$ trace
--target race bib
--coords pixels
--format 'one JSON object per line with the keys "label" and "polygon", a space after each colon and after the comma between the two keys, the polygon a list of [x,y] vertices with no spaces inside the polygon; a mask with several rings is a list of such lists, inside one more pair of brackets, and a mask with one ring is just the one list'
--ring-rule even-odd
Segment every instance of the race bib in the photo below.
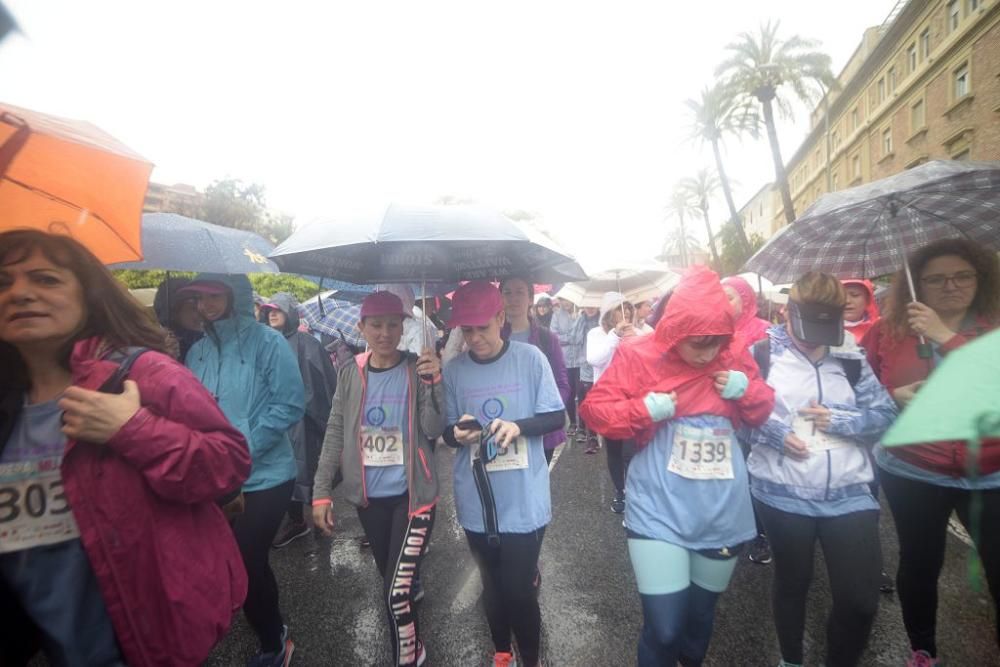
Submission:
{"label": "race bib", "polygon": [[834,449],[857,446],[852,440],[839,436],[823,432],[816,428],[814,422],[798,415],[793,421],[792,426],[793,431],[807,446],[810,452],[819,452]]}
{"label": "race bib", "polygon": [[390,429],[367,426],[361,429],[361,445],[364,456],[364,465],[374,467],[386,467],[404,464],[402,431],[398,428]]}
{"label": "race bib", "polygon": [[38,546],[55,544],[79,538],[79,531],[64,493],[59,457],[31,461],[0,464],[0,553],[14,552]]}
{"label": "race bib", "polygon": [[732,451],[733,433],[730,428],[699,428],[681,425],[674,430],[671,453],[667,468],[671,472],[690,479],[706,480],[711,479],[733,479]]}
{"label": "race bib", "polygon": [[[528,440],[522,436],[517,438],[509,444],[506,450],[499,449],[496,456],[492,462],[486,464],[485,469],[489,472],[500,472],[512,470],[520,470],[529,468],[528,447]],[[475,460],[471,456],[470,461]]]}

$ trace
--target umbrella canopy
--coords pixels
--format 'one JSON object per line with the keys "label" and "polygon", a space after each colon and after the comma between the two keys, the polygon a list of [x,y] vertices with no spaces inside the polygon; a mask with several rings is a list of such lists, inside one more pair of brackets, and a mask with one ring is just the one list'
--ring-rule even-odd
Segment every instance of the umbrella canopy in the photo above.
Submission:
{"label": "umbrella canopy", "polygon": [[980,437],[1000,437],[1000,331],[995,331],[948,354],[881,441],[887,447],[943,441],[963,440],[968,441]]}
{"label": "umbrella canopy", "polygon": [[987,248],[1000,251],[1000,162],[933,161],[884,179],[846,190],[823,195],[796,222],[784,228],[746,263],[745,270],[759,273],[777,283],[791,282],[810,270],[824,271],[840,278],[872,278],[891,273],[903,267],[908,253],[937,240],[955,237],[968,238]]}
{"label": "umbrella canopy", "polygon": [[297,231],[270,255],[283,270],[324,276],[355,283],[378,283],[425,281],[498,280],[506,277],[521,276],[537,282],[548,282],[585,279],[586,275],[577,263],[540,232],[512,220],[494,210],[477,206],[410,206],[392,205],[378,214],[337,221],[317,221]]}
{"label": "umbrella canopy", "polygon": [[0,103],[0,229],[31,228],[69,235],[82,243],[104,263],[133,261],[141,258],[140,220],[144,198],[152,165],[119,141],[89,123],[59,118]]}
{"label": "umbrella canopy", "polygon": [[266,258],[274,246],[264,238],[251,232],[225,227],[171,213],[149,213],[142,216],[142,245],[144,253],[143,261],[117,264],[109,267],[115,269],[133,269],[137,270],[160,269],[172,271],[209,272],[233,274],[260,273],[278,273],[277,264]]}
{"label": "umbrella canopy", "polygon": [[[328,335],[343,339],[349,344],[358,348],[364,348],[366,343],[357,326],[360,319],[360,304],[339,300],[331,297],[314,297],[300,304],[300,313],[312,329]],[[318,302],[322,298],[322,309]]]}
{"label": "umbrella canopy", "polygon": [[658,298],[674,287],[680,281],[680,275],[666,264],[652,263],[623,265],[593,273],[590,280],[566,284],[555,296],[559,298],[564,298],[579,307],[600,307],[603,296],[606,292],[621,292],[627,300],[633,303]]}

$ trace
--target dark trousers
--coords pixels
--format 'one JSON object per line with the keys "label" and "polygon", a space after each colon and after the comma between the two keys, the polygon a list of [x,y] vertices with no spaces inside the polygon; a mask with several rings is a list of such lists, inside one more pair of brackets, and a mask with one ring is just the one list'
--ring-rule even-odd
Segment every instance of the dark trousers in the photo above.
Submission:
{"label": "dark trousers", "polygon": [[624,492],[625,486],[625,480],[627,468],[633,454],[634,446],[631,441],[626,441],[605,439],[607,454],[607,463],[609,472],[615,489],[620,493]]}
{"label": "dark trousers", "polygon": [[490,546],[485,534],[466,531],[470,549],[479,569],[483,586],[483,600],[496,652],[511,652],[511,633],[516,639],[524,667],[534,667],[538,664],[540,647],[541,615],[534,583],[545,527],[534,532],[523,534],[501,533],[499,546]]}
{"label": "dark trousers", "polygon": [[[1000,488],[974,492],[916,481],[881,470],[880,481],[895,521],[900,547],[897,589],[905,625],[912,649],[926,651],[936,657],[936,615],[938,603],[938,580],[944,561],[948,520],[953,510],[967,530],[977,538],[977,549],[994,603],[997,621],[997,641],[1000,646],[1000,532]],[[970,525],[970,508],[977,494],[981,500],[982,511],[978,526]]]}
{"label": "dark trousers", "polygon": [[421,562],[430,539],[435,515],[434,508],[410,517],[408,493],[398,496],[369,499],[369,507],[357,508],[359,519],[370,542],[376,566],[383,577],[383,593],[395,661],[394,665],[416,665],[419,634],[418,616],[412,598],[414,582],[418,579]]}
{"label": "dark trousers", "polygon": [[233,530],[241,554],[248,578],[248,590],[243,609],[249,624],[258,638],[262,652],[280,651],[283,622],[279,607],[279,589],[269,562],[271,546],[288,506],[295,483],[294,479],[273,488],[244,493],[245,508],[243,514],[237,516],[233,524]]}
{"label": "dark trousers", "polygon": [[580,367],[567,368],[567,373],[569,388],[569,399],[565,405],[570,425],[577,425],[578,414],[576,402],[579,390],[580,378]]}
{"label": "dark trousers", "polygon": [[643,626],[640,634],[637,663],[639,667],[659,667],[668,665],[674,667],[678,662],[685,667],[696,667],[701,665],[709,645],[713,629],[715,607],[720,594],[704,589],[692,583],[687,589],[675,593],[659,595],[640,595],[643,611]]}
{"label": "dark trousers", "polygon": [[[581,380],[578,385],[577,396],[578,404],[582,404],[584,401],[589,391],[593,386],[593,382],[587,382]],[[579,423],[579,427],[589,432],[589,428],[586,424],[582,415],[578,415]]]}
{"label": "dark trousers", "polygon": [[823,549],[833,602],[827,625],[826,666],[831,667],[853,667],[858,664],[865,649],[878,608],[881,556],[878,529],[878,512],[874,510],[857,512],[835,517],[818,518],[783,512],[758,501],[757,510],[766,528],[774,559],[774,572],[772,606],[782,657],[786,662],[803,664],[803,640],[807,594],[813,575],[814,550],[817,539]]}

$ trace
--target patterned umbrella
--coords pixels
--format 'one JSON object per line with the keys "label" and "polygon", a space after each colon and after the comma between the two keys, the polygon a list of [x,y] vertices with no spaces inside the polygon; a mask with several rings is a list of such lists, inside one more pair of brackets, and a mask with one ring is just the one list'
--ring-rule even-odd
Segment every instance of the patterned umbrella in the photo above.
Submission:
{"label": "patterned umbrella", "polygon": [[360,304],[343,301],[329,297],[323,298],[322,309],[319,303],[319,297],[314,297],[300,304],[300,313],[312,329],[338,338],[342,338],[349,344],[357,348],[364,348],[366,344],[357,326],[360,319]]}
{"label": "patterned umbrella", "polygon": [[794,223],[784,228],[746,263],[744,270],[760,273],[776,283],[791,282],[810,270],[824,271],[841,278],[871,278],[891,273],[905,266],[904,258],[908,253],[937,240],[954,237],[968,238],[987,248],[1000,250],[1000,162],[979,162],[933,161],[882,180],[823,196]]}

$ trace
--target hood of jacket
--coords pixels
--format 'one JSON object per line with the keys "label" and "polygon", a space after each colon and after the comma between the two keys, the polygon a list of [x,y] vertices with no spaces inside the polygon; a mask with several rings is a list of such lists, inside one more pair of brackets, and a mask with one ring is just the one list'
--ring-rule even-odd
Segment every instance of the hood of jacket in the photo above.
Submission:
{"label": "hood of jacket", "polygon": [[[299,306],[299,302],[292,294],[284,292],[279,292],[274,295],[268,300],[266,305],[276,306],[286,317],[286,321],[281,333],[288,337],[297,332],[300,324]],[[260,316],[260,322],[269,326],[266,310],[262,310]]]}
{"label": "hood of jacket", "polygon": [[744,279],[738,276],[732,276],[722,281],[723,286],[732,287],[740,297],[741,305],[741,312],[735,323],[735,331],[742,335],[748,344],[752,343],[765,337],[770,323],[763,319],[758,317],[758,307],[756,295],[751,285]]}
{"label": "hood of jacket", "polygon": [[[844,286],[860,286],[866,290],[867,300],[867,305],[865,311],[865,317],[862,321],[873,322],[879,319],[880,315],[877,301],[875,295],[873,283],[869,280],[863,279],[846,279],[841,281]],[[844,323],[849,327],[854,323]]]}
{"label": "hood of jacket", "polygon": [[157,319],[161,326],[168,327],[172,326],[171,318],[172,312],[176,307],[177,303],[177,292],[191,283],[190,279],[182,277],[171,277],[160,283],[155,294],[153,306]]}
{"label": "hood of jacket", "polygon": [[735,329],[735,317],[717,274],[704,266],[695,266],[688,270],[674,290],[655,331],[655,341],[664,353],[672,353],[677,344],[684,338],[694,336],[733,336]]}
{"label": "hood of jacket", "polygon": [[194,282],[210,281],[223,284],[230,289],[231,304],[228,316],[212,322],[205,322],[205,332],[218,344],[238,337],[249,328],[258,324],[254,317],[253,289],[246,275],[239,274],[235,275],[212,273],[200,273],[195,278]]}

